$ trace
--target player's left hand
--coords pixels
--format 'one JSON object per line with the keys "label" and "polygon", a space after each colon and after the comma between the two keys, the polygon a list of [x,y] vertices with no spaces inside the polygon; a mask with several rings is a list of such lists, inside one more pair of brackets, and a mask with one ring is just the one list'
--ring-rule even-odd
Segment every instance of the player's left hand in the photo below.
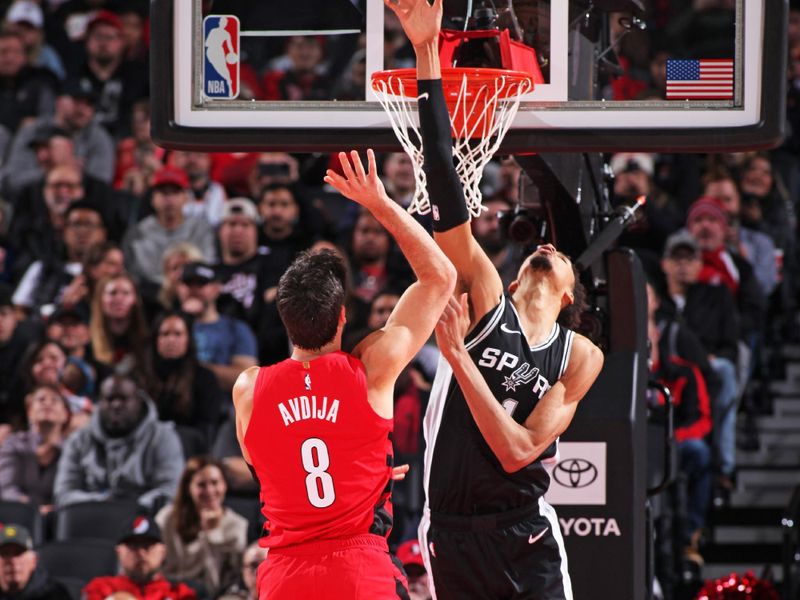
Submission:
{"label": "player's left hand", "polygon": [[445,358],[452,357],[455,353],[464,349],[464,340],[469,328],[470,320],[467,294],[463,293],[458,297],[452,296],[444,310],[435,329],[437,344]]}
{"label": "player's left hand", "polygon": [[394,481],[401,481],[404,479],[410,468],[408,464],[407,464],[397,466],[392,469],[392,474],[391,479]]}

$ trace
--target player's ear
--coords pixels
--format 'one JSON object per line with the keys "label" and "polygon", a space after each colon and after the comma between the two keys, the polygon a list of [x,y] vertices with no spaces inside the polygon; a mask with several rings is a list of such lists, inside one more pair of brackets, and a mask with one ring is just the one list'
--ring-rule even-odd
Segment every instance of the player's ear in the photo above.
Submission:
{"label": "player's ear", "polygon": [[571,290],[566,290],[562,297],[562,309],[567,306],[574,304],[574,292]]}
{"label": "player's ear", "polygon": [[509,294],[513,295],[517,289],[518,289],[520,284],[518,279],[515,279],[509,284],[508,289]]}
{"label": "player's ear", "polygon": [[345,325],[347,321],[346,316],[346,310],[344,305],[340,308],[339,322],[341,325]]}

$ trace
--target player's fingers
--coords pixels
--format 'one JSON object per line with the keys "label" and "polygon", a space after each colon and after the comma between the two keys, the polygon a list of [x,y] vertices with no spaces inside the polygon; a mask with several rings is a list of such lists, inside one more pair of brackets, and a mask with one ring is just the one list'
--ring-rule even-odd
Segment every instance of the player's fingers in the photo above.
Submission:
{"label": "player's fingers", "polygon": [[328,183],[334,186],[337,190],[342,191],[348,187],[348,182],[340,175],[334,171],[328,170],[324,179]]}
{"label": "player's fingers", "polygon": [[351,157],[352,161],[356,174],[361,181],[366,181],[366,174],[364,170],[363,164],[359,155],[356,150],[351,150]]}
{"label": "player's fingers", "polygon": [[340,162],[346,179],[351,180],[355,178],[350,162],[345,152],[340,152],[339,155]]}
{"label": "player's fingers", "polygon": [[468,314],[468,294],[466,293],[462,293],[460,297],[460,302],[459,304],[462,314]]}
{"label": "player's fingers", "polygon": [[377,172],[375,155],[373,150],[370,147],[367,151],[368,167],[368,175],[371,177],[377,177]]}
{"label": "player's fingers", "polygon": [[392,473],[392,479],[395,481],[400,481],[404,479],[410,468],[408,464],[400,465],[393,468]]}

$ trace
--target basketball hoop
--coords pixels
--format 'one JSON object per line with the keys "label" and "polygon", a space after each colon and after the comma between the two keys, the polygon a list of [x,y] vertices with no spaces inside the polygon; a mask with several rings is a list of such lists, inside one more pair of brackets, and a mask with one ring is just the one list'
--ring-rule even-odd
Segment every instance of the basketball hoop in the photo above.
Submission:
{"label": "basketball hoop", "polygon": [[[468,209],[472,217],[478,217],[483,209],[479,184],[484,167],[499,148],[517,112],[522,96],[532,91],[534,86],[533,77],[527,73],[500,69],[476,68],[442,68],[442,84],[450,117],[456,170],[462,182]],[[412,213],[428,214],[430,207],[423,164],[422,140],[416,116],[418,95],[416,69],[409,68],[375,72],[372,76],[372,87],[379,101],[390,117],[395,134],[412,161],[416,182],[416,191],[408,210]]]}

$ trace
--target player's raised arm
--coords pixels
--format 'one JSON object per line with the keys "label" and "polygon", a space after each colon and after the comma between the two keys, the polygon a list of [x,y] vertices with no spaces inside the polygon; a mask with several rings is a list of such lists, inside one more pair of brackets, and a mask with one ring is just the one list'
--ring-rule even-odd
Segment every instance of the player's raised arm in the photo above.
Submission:
{"label": "player's raised arm", "polygon": [[[345,176],[329,171],[324,179],[345,196],[367,208],[395,239],[417,277],[417,281],[405,291],[384,327],[365,338],[352,353],[365,363],[371,387],[391,392],[396,378],[430,336],[443,309],[454,288],[456,276],[453,266],[420,224],[416,221],[388,196],[378,175],[373,150],[368,150],[368,171],[365,171],[357,152],[353,151],[349,158],[344,152],[339,155]],[[391,393],[384,400],[389,403],[388,411],[391,415]]]}
{"label": "player's raised arm", "polygon": [[455,377],[463,393],[476,424],[485,440],[506,472],[515,472],[537,459],[570,424],[580,401],[598,376],[603,364],[603,353],[585,337],[576,334],[568,365],[562,377],[548,390],[522,425],[516,422],[496,399],[480,371],[467,352],[464,343],[469,321],[466,296],[462,295],[459,299],[451,298],[436,328],[436,335],[440,350],[451,366]]}
{"label": "player's raised arm", "polygon": [[438,40],[442,15],[442,0],[435,0],[432,5],[426,0],[386,0],[385,4],[396,13],[416,52],[420,126],[428,191],[432,208],[434,236],[435,240],[455,266],[458,274],[458,290],[469,293],[473,324],[496,305],[503,292],[502,282],[493,264],[472,235],[463,188],[453,164],[450,120],[442,91],[441,74],[438,52]]}

